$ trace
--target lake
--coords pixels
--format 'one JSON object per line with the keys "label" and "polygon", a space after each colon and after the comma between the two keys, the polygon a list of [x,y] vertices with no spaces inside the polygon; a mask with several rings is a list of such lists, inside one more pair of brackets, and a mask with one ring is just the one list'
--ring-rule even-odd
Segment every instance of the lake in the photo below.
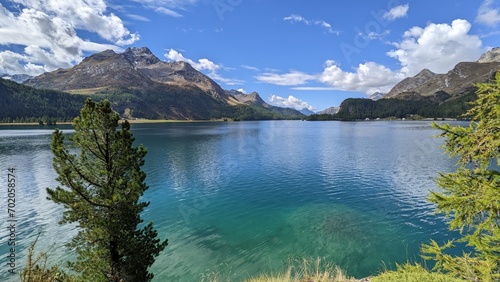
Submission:
{"label": "lake", "polygon": [[[147,221],[152,220],[161,238],[169,238],[169,245],[157,259],[151,270],[155,275],[154,281],[199,281],[209,276],[218,275],[236,281],[262,273],[274,273],[285,270],[290,261],[305,258],[318,258],[342,266],[351,276],[364,277],[409,260],[419,260],[419,245],[433,239],[441,242],[457,236],[448,231],[443,217],[433,214],[433,205],[426,201],[429,192],[438,189],[434,181],[438,173],[455,170],[455,162],[442,152],[443,139],[432,138],[439,133],[425,121],[329,122],[281,121],[261,121],[256,122],[132,124],[132,128],[137,144],[142,143],[148,150],[145,169],[149,188],[143,199],[152,202],[142,216]],[[16,254],[18,267],[23,264],[29,244],[40,234],[38,246],[41,251],[50,248],[51,258],[62,261],[73,257],[63,245],[76,233],[74,226],[61,226],[57,224],[63,209],[46,199],[45,187],[57,187],[50,148],[51,127],[0,127],[0,183],[2,191],[6,191],[8,167],[16,167]],[[0,280],[18,281],[18,277],[7,274],[8,234],[7,194],[2,192],[0,249],[2,270]],[[71,126],[63,129],[70,134]]]}

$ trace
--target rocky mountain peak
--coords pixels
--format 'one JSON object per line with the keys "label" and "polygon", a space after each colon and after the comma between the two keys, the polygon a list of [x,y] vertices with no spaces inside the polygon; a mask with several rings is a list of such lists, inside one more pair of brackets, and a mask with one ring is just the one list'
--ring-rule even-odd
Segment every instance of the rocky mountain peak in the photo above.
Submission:
{"label": "rocky mountain peak", "polygon": [[96,61],[101,62],[109,59],[112,58],[117,55],[113,50],[109,49],[102,52],[94,54],[84,59],[83,60],[82,62]]}
{"label": "rocky mountain peak", "polygon": [[431,71],[428,69],[424,69],[418,73],[415,77],[416,78],[422,77],[423,78],[427,78],[425,79],[432,77],[436,75],[436,74]]}
{"label": "rocky mountain peak", "polygon": [[369,96],[369,99],[376,101],[382,98],[383,96],[384,98],[385,93],[380,92],[377,92],[373,93],[373,94]]}
{"label": "rocky mountain peak", "polygon": [[161,60],[152,53],[149,48],[145,47],[138,48],[134,47],[126,49],[126,50],[123,54],[125,57],[132,65],[136,66],[138,65],[143,66],[152,65],[161,62]]}
{"label": "rocky mountain peak", "polygon": [[497,47],[485,53],[481,56],[477,62],[479,63],[483,63],[500,62],[500,47]]}
{"label": "rocky mountain peak", "polygon": [[[397,98],[407,100],[417,100],[423,97],[434,97],[441,102],[451,97],[459,97],[474,91],[474,84],[490,81],[498,70],[500,66],[500,49],[496,48],[487,55],[483,55],[481,62],[460,62],[451,70],[445,74],[435,74],[428,70],[424,70],[415,76],[410,78],[406,78],[395,86],[384,98]],[[494,60],[498,60],[496,63]]]}
{"label": "rocky mountain peak", "polygon": [[269,106],[260,96],[257,92],[253,92],[249,94],[245,94],[240,92],[236,90],[231,90],[226,92],[236,98],[239,102],[247,104],[264,106],[265,105]]}
{"label": "rocky mountain peak", "polygon": [[393,98],[399,94],[406,92],[410,92],[419,87],[423,85],[437,75],[431,71],[427,69],[423,69],[423,70],[413,77],[408,77],[403,80],[399,83],[394,86],[383,98]]}
{"label": "rocky mountain peak", "polygon": [[307,116],[309,116],[316,113],[312,111],[307,108],[304,108],[300,110],[301,113]]}
{"label": "rocky mountain peak", "polygon": [[339,112],[340,108],[341,107],[332,107],[328,108],[318,113],[321,114],[332,114],[330,115],[337,114]]}
{"label": "rocky mountain peak", "polygon": [[171,62],[168,64],[172,65],[173,68],[177,70],[194,71],[196,71],[193,66],[186,62],[182,61],[177,61],[175,62]]}
{"label": "rocky mountain peak", "polygon": [[12,75],[4,74],[0,74],[0,78],[5,79],[11,80],[16,82],[18,83],[22,83],[27,80],[33,77],[27,74],[16,74]]}

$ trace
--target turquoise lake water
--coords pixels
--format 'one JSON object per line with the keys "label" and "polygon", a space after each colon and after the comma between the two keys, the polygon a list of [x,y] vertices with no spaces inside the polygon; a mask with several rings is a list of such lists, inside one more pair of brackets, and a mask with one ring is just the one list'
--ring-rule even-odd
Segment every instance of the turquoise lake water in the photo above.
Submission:
{"label": "turquoise lake water", "polygon": [[[236,281],[261,273],[274,273],[285,270],[290,260],[305,258],[318,258],[342,266],[351,276],[364,277],[409,260],[420,260],[418,253],[420,244],[435,238],[439,243],[457,235],[448,231],[443,218],[433,213],[433,206],[425,200],[430,191],[438,189],[434,181],[438,172],[455,170],[454,162],[439,148],[444,140],[432,137],[440,133],[431,128],[429,122],[333,122],[264,121],[256,122],[138,124],[131,126],[137,142],[148,148],[145,169],[149,188],[143,199],[152,202],[143,215],[145,221],[152,220],[161,238],[169,238],[169,245],[157,259],[151,270],[155,275],[154,281],[199,281],[213,273]],[[40,249],[51,248],[52,257],[62,261],[71,259],[71,253],[63,246],[75,233],[75,227],[57,225],[62,209],[46,199],[45,187],[56,187],[50,148],[50,135],[53,129],[41,127],[1,127],[0,132],[0,168],[1,204],[6,206],[6,174],[9,167],[16,167],[17,189],[16,197],[17,241],[16,253],[18,266],[24,263],[26,248],[40,232]],[[1,208],[1,269],[0,280],[18,281],[18,277],[7,274],[7,208]]]}

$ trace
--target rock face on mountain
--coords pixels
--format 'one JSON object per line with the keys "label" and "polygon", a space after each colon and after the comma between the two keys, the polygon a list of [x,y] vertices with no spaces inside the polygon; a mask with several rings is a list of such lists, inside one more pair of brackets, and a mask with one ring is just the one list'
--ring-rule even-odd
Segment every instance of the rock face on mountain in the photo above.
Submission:
{"label": "rock face on mountain", "polygon": [[385,93],[377,92],[373,93],[372,95],[370,95],[368,99],[370,99],[374,101],[376,101],[382,98],[383,96],[384,98]]}
{"label": "rock face on mountain", "polygon": [[7,80],[11,80],[18,83],[22,83],[27,80],[31,78],[32,78],[32,76],[25,74],[16,74],[12,75],[4,74],[0,74],[0,78],[7,79]]}
{"label": "rock face on mountain", "polygon": [[271,105],[266,103],[260,96],[257,92],[253,92],[249,94],[245,94],[240,92],[236,90],[227,90],[226,93],[237,100],[237,103],[247,105],[266,110],[284,117],[288,116],[289,117],[300,118],[306,116],[302,112],[295,109],[289,108],[284,108]]}
{"label": "rock face on mountain", "polygon": [[260,107],[268,108],[272,107],[272,106],[266,103],[260,96],[257,92],[253,92],[249,94],[245,94],[240,92],[236,90],[230,90],[226,92],[226,93],[234,97],[238,102],[250,105],[252,105]]}
{"label": "rock face on mountain", "polygon": [[121,87],[139,87],[148,88],[154,85],[153,81],[136,69],[126,57],[122,54],[118,54],[111,50],[107,50],[86,58],[79,64],[69,69],[59,69],[55,71],[46,73],[28,80],[24,84],[37,88],[43,88],[67,91],[72,90],[77,91],[86,89],[85,93],[102,91],[106,88]]}
{"label": "rock face on mountain", "polygon": [[219,85],[205,75],[199,72],[186,62],[166,62],[159,60],[147,47],[142,48],[128,48],[124,53],[118,54],[111,50],[107,50],[84,59],[81,63],[70,69],[59,69],[53,72],[43,74],[25,82],[29,86],[75,92],[94,93],[105,91],[110,88],[121,87],[140,89],[148,89],[156,87],[160,84],[181,87],[197,87],[209,94],[215,99],[228,100],[229,98]]}
{"label": "rock face on mountain", "polygon": [[185,62],[166,62],[159,60],[148,48],[142,47],[144,48],[128,48],[123,54],[133,66],[146,76],[155,82],[179,86],[195,86],[208,93],[214,98],[219,99],[227,100],[230,98],[222,88],[210,78],[195,69],[189,64]]}
{"label": "rock face on mountain", "polygon": [[475,89],[474,84],[491,81],[498,70],[500,66],[500,62],[485,62],[490,59],[483,59],[484,63],[472,62],[462,62],[456,65],[452,70],[445,74],[435,74],[430,71],[425,69],[415,76],[410,78],[406,78],[391,89],[383,98],[392,98],[417,100],[421,97],[427,97],[439,95],[448,95],[448,98],[459,97],[469,93]]}
{"label": "rock face on mountain", "polygon": [[482,55],[477,62],[479,63],[483,63],[500,62],[500,47],[496,47]]}
{"label": "rock face on mountain", "polygon": [[333,115],[338,113],[340,109],[340,107],[332,107],[328,108],[318,113],[321,114],[328,114]]}
{"label": "rock face on mountain", "polygon": [[222,89],[217,83],[185,62],[166,62],[159,60],[147,47],[141,48],[128,48],[124,53],[117,53],[111,50],[104,51],[87,57],[79,64],[69,69],[59,69],[25,81],[26,85],[38,88],[61,90],[71,93],[89,95],[98,99],[106,98],[110,100],[114,109],[120,113],[123,118],[173,119],[210,119],[214,118],[257,119],[266,119],[299,118],[303,115],[296,110],[271,106],[264,102],[257,93],[244,95],[238,92],[236,97]]}
{"label": "rock face on mountain", "polygon": [[304,108],[299,111],[306,116],[309,116],[316,113],[312,111],[307,108]]}
{"label": "rock face on mountain", "polygon": [[393,87],[383,98],[392,98],[401,93],[405,92],[409,92],[421,86],[434,77],[436,74],[427,69],[424,69],[418,74],[413,77],[406,78]]}

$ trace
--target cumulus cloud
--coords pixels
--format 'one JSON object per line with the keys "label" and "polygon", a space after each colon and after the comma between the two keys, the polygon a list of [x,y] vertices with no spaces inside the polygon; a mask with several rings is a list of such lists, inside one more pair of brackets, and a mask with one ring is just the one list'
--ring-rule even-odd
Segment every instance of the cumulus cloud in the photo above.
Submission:
{"label": "cumulus cloud", "polygon": [[[4,51],[0,52],[2,63],[0,67],[0,72],[11,73],[26,73],[35,75],[61,67],[69,67],[81,61],[84,51],[94,52],[109,49],[120,50],[122,45],[127,45],[139,40],[139,35],[131,32],[125,28],[120,18],[113,14],[106,13],[107,6],[103,0],[86,1],[82,0],[12,0],[15,4],[20,4],[22,9],[14,14],[0,3],[0,45],[15,45],[24,46],[24,50],[20,52]],[[82,30],[94,33],[100,36],[103,40],[112,43],[107,44],[92,42],[78,36],[77,30]]]}
{"label": "cumulus cloud", "polygon": [[487,25],[492,26],[497,26],[500,22],[500,17],[499,8],[497,7],[493,7],[493,0],[485,0],[481,5],[478,11],[476,19],[476,22]]}
{"label": "cumulus cloud", "polygon": [[309,20],[299,15],[291,14],[293,15],[288,16],[283,19],[284,21],[295,22],[299,22],[303,23],[307,25],[314,25],[319,26],[325,29],[328,33],[332,33],[337,34],[340,32],[333,30],[331,24],[323,20]]}
{"label": "cumulus cloud", "polygon": [[284,98],[276,95],[272,95],[270,99],[269,98],[270,102],[277,106],[284,107],[293,108],[299,110],[306,108],[311,111],[315,111],[316,109],[307,102],[295,97],[290,95],[288,98]]}
{"label": "cumulus cloud", "polygon": [[175,61],[176,62],[181,61],[189,63],[192,67],[201,72],[205,71],[209,77],[220,82],[224,83],[228,85],[239,85],[244,82],[241,80],[222,77],[219,72],[222,68],[222,66],[215,63],[205,58],[200,59],[196,62],[191,59],[185,57],[179,52],[173,49],[170,49],[169,52],[163,55],[171,61]]}
{"label": "cumulus cloud", "polygon": [[355,71],[351,72],[342,70],[335,61],[330,60],[325,62],[323,73],[313,75],[295,71],[285,74],[265,73],[256,77],[259,81],[271,84],[283,86],[294,86],[303,85],[312,81],[320,82],[329,86],[327,87],[293,87],[292,90],[328,91],[334,90],[355,91],[371,94],[375,92],[387,92],[394,85],[403,78],[399,72],[394,72],[384,66],[371,62],[360,64]]}
{"label": "cumulus cloud", "polygon": [[64,24],[76,29],[80,29],[96,33],[102,38],[119,45],[127,45],[132,43],[139,39],[137,34],[132,34],[123,24],[122,20],[112,13],[106,14],[107,6],[104,0],[50,0],[11,0],[14,2],[24,5],[24,6],[41,12],[54,18],[54,20],[59,20],[64,22]]}
{"label": "cumulus cloud", "polygon": [[198,62],[194,62],[194,61],[185,57],[180,53],[174,49],[170,49],[168,53],[164,55],[170,60],[176,62],[181,61],[186,62],[190,64],[192,66],[199,71],[206,70],[210,72],[216,72],[221,68],[220,66],[205,58],[199,59]]}
{"label": "cumulus cloud", "polygon": [[319,77],[319,81],[339,90],[344,90],[364,92],[370,94],[377,92],[388,92],[393,85],[400,81],[402,77],[399,73],[392,71],[386,67],[373,62],[369,62],[359,65],[355,72],[350,72],[342,70],[335,61],[325,61],[325,67],[322,73]]}
{"label": "cumulus cloud", "polygon": [[387,52],[387,55],[400,61],[402,67],[401,72],[408,76],[413,76],[425,68],[437,73],[445,73],[454,67],[458,62],[465,61],[474,61],[478,59],[482,52],[482,42],[478,36],[468,34],[472,25],[467,20],[458,19],[453,21],[451,25],[447,24],[430,24],[424,28],[418,27],[414,27],[404,33],[403,40],[392,44],[398,49]]}
{"label": "cumulus cloud", "polygon": [[237,90],[237,91],[243,94],[247,94],[247,92],[242,88],[238,89]]}
{"label": "cumulus cloud", "polygon": [[263,73],[261,75],[254,77],[261,82],[278,85],[283,86],[293,86],[302,85],[308,82],[316,79],[316,76],[297,71],[293,71],[285,74],[267,73]]}
{"label": "cumulus cloud", "polygon": [[406,16],[409,10],[409,4],[404,4],[406,5],[400,5],[395,7],[391,9],[383,15],[383,18],[390,21],[398,19]]}
{"label": "cumulus cloud", "polygon": [[[375,62],[367,62],[360,64],[352,70],[343,70],[337,62],[330,60],[326,61],[322,73],[310,74],[298,71],[293,71],[285,74],[273,73],[263,73],[255,78],[261,82],[284,86],[297,86],[290,89],[294,90],[323,91],[338,90],[363,92],[367,94],[378,92],[386,93],[397,83],[406,77],[413,76],[425,68],[437,73],[445,73],[452,69],[457,63],[465,61],[476,61],[482,53],[482,42],[478,36],[469,34],[471,24],[465,20],[458,19],[449,24],[439,24],[431,23],[424,28],[414,27],[405,32],[400,42],[392,43],[397,49],[389,51],[387,55],[399,61],[401,68],[394,70]],[[308,82],[320,82],[326,86],[307,86]]]}

